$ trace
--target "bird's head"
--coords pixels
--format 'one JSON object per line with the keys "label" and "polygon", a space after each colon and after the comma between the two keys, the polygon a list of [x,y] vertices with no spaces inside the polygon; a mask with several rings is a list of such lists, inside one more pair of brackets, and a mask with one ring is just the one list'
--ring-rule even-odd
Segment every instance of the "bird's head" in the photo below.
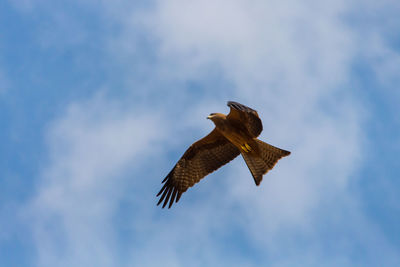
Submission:
{"label": "bird's head", "polygon": [[226,115],[219,113],[212,113],[206,118],[209,119],[215,122],[220,120],[225,119]]}
{"label": "bird's head", "polygon": [[207,119],[211,119],[216,116],[216,113],[210,113],[209,117],[208,115],[207,118]]}

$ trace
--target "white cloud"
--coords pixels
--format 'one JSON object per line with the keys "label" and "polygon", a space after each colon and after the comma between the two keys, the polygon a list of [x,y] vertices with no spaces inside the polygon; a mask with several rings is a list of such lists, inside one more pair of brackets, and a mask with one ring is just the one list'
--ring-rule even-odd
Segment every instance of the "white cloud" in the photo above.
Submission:
{"label": "white cloud", "polygon": [[[340,19],[340,15],[347,10],[345,3],[340,1],[317,3],[313,1],[283,3],[278,1],[172,1],[158,1],[154,13],[150,13],[144,23],[153,33],[160,43],[161,56],[169,66],[172,60],[177,68],[169,68],[170,75],[177,73],[186,79],[195,73],[204,71],[204,67],[213,64],[218,65],[227,80],[232,81],[235,87],[231,92],[231,97],[243,99],[244,103],[252,103],[264,120],[265,132],[261,137],[273,143],[293,150],[293,154],[278,165],[280,178],[270,173],[261,189],[245,187],[246,180],[239,182],[237,191],[244,195],[244,210],[250,197],[255,209],[253,216],[259,218],[263,209],[265,215],[260,223],[268,232],[283,224],[309,223],[306,219],[325,194],[321,189],[329,184],[331,189],[342,191],[346,186],[351,173],[357,165],[360,151],[360,118],[356,100],[347,92],[341,88],[348,80],[351,61],[354,55],[355,40],[351,30]],[[254,229],[254,235],[259,235],[259,226]],[[335,98],[331,103],[326,101]],[[246,170],[244,177],[249,176]]]}
{"label": "white cloud", "polygon": [[[162,56],[173,61],[186,77],[188,71],[213,64],[220,65],[225,71],[226,77],[235,81],[235,85],[243,89],[260,91],[260,86],[303,86],[317,85],[321,87],[332,82],[340,81],[346,73],[350,54],[353,48],[351,34],[338,17],[344,8],[344,3],[340,1],[332,1],[328,4],[311,1],[300,2],[293,1],[282,3],[275,1],[188,1],[173,0],[171,1],[159,1],[155,10],[144,23],[149,26],[161,43],[160,50]],[[175,74],[175,69],[171,68],[170,72]]]}
{"label": "white cloud", "polygon": [[31,206],[31,211],[34,218],[33,227],[39,255],[39,266],[110,266],[117,263],[113,260],[116,254],[113,226],[111,221],[121,199],[122,184],[127,182],[123,179],[124,170],[130,170],[135,174],[134,170],[139,168],[148,155],[156,153],[157,148],[148,149],[162,137],[165,132],[160,132],[158,127],[163,124],[157,114],[137,114],[135,108],[125,109],[101,96],[96,96],[94,100],[71,105],[65,115],[51,125],[48,137],[50,150],[49,165],[44,170],[39,184],[38,195]]}

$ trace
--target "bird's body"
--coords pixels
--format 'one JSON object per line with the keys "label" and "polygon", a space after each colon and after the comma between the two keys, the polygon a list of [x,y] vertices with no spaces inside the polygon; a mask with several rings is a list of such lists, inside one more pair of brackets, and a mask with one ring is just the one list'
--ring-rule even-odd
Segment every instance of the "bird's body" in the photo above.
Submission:
{"label": "bird's body", "polygon": [[205,176],[232,160],[241,153],[254,179],[256,186],[260,184],[262,177],[268,170],[272,169],[279,159],[290,154],[289,151],[283,150],[263,142],[257,138],[261,132],[263,127],[256,111],[244,105],[229,100],[228,105],[231,109],[230,113],[226,115],[219,113],[211,113],[207,118],[214,122],[215,128],[210,134],[191,145],[168,175],[163,181],[164,185],[157,196],[161,195],[158,205],[164,200],[163,209],[169,201],[169,209],[175,200],[177,203],[182,193],[192,186]]}
{"label": "bird's body", "polygon": [[246,149],[245,144],[249,144],[253,139],[248,132],[241,124],[237,123],[233,120],[229,120],[226,115],[219,113],[214,113],[214,115],[210,115],[208,118],[214,122],[216,130],[239,149]]}

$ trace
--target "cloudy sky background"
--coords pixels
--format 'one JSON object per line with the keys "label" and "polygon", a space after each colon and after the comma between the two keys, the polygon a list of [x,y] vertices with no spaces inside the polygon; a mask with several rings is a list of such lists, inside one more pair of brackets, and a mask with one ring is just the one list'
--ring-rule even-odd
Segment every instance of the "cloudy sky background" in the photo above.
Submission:
{"label": "cloudy sky background", "polygon": [[[372,1],[217,0],[84,1],[12,0],[0,2],[0,181],[0,265],[9,266],[356,266],[400,266],[400,166],[399,162],[400,137],[400,2],[396,0]],[[239,158],[208,177],[182,196],[181,201],[168,211],[155,206],[160,183],[189,145],[209,132],[214,127],[205,117],[212,112],[228,113],[227,100],[235,100],[257,109],[265,127],[260,139],[293,152],[264,177],[261,187],[256,187],[243,159]]]}

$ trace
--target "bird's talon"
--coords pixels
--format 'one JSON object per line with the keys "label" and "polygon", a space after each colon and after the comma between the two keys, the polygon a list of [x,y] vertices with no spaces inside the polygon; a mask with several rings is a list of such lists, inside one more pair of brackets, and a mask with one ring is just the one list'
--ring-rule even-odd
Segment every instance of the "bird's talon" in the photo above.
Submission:
{"label": "bird's talon", "polygon": [[248,151],[252,151],[252,148],[246,143],[245,145]]}

